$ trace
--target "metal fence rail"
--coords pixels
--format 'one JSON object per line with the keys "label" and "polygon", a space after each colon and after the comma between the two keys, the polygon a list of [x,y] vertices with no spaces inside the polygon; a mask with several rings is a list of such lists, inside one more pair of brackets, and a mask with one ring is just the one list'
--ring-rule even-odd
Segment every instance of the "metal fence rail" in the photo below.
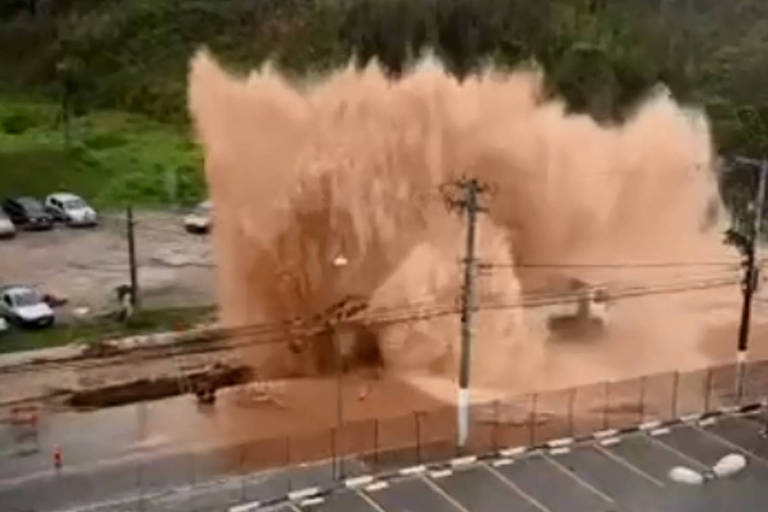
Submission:
{"label": "metal fence rail", "polygon": [[[369,419],[346,423],[340,428],[322,429],[176,455],[158,462],[137,462],[134,467],[105,468],[97,475],[65,473],[51,485],[61,486],[65,504],[104,500],[96,476],[103,478],[103,471],[112,472],[135,489],[127,498],[135,511],[164,510],[162,502],[168,499],[168,487],[186,487],[191,510],[215,510],[247,500],[266,499],[272,494],[310,486],[329,486],[339,479],[365,473],[387,472],[404,466],[438,461],[459,455],[482,454],[505,448],[529,445],[539,445],[558,438],[584,436],[603,429],[621,429],[656,420],[663,421],[758,402],[768,396],[768,361],[749,362],[744,369],[741,396],[737,396],[737,365],[723,365],[694,371],[662,373],[618,381],[609,381],[561,390],[543,391],[509,399],[473,404],[470,413],[470,438],[461,450],[456,445],[457,432],[456,409],[452,406],[416,411],[397,417]],[[217,484],[222,490],[203,500],[194,489],[210,488]],[[273,470],[268,487],[258,472],[262,470]],[[13,424],[8,413],[5,428],[22,428]]]}

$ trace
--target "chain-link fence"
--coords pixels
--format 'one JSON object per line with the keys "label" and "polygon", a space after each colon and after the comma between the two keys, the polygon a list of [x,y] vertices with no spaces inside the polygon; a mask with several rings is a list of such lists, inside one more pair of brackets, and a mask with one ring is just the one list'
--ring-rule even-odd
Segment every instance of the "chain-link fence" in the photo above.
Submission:
{"label": "chain-link fence", "polygon": [[[456,408],[451,406],[409,413],[398,417],[375,418],[345,423],[341,428],[319,429],[288,435],[184,453],[168,452],[138,459],[134,462],[102,463],[88,469],[68,468],[66,454],[63,472],[47,476],[45,493],[24,496],[16,507],[13,492],[1,498],[11,506],[7,510],[46,510],[50,504],[59,508],[86,503],[99,503],[118,495],[126,498],[108,503],[103,510],[131,510],[150,511],[177,510],[182,499],[184,510],[214,510],[251,500],[268,501],[300,488],[333,486],[341,479],[366,474],[394,471],[398,468],[469,454],[482,454],[516,446],[539,445],[558,438],[587,436],[598,430],[625,428],[652,421],[667,421],[690,414],[699,414],[760,401],[765,397],[768,386],[768,360],[746,364],[740,374],[736,365],[727,365],[686,372],[669,372],[560,390],[543,391],[514,398],[471,405],[470,437],[464,447],[457,448]],[[26,416],[27,410],[8,411],[3,426],[10,439],[36,440]]]}

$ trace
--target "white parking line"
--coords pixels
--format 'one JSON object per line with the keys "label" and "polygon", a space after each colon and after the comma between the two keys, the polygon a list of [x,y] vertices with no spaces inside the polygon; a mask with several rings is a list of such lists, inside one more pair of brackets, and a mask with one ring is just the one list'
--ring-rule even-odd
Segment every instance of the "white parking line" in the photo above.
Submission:
{"label": "white parking line", "polygon": [[464,506],[429,479],[423,476],[418,477],[423,481],[434,491],[455,507],[462,512],[471,512],[468,510]]}
{"label": "white parking line", "polygon": [[613,499],[581,478],[576,473],[571,471],[558,462],[554,459],[543,454],[543,458],[552,464],[558,469],[583,487],[587,489],[609,503],[614,503]]}
{"label": "white parking line", "polygon": [[233,506],[228,509],[228,512],[253,512],[257,510],[260,506],[260,502],[256,501],[253,501],[248,503],[239,505]]}
{"label": "white parking line", "polygon": [[598,445],[594,447],[606,456],[642,477],[650,481],[660,487],[665,487],[664,483],[634,465],[625,459],[609,451]]}
{"label": "white parking line", "polygon": [[761,456],[719,435],[701,428],[697,428],[699,431],[715,440],[715,441],[730,447],[748,456],[753,458],[764,465],[768,466],[768,460]]}
{"label": "white parking line", "polygon": [[377,512],[386,512],[382,507],[378,505],[378,503],[369,496],[366,494],[358,490],[357,493],[363,500]]}
{"label": "white parking line", "polygon": [[696,466],[701,469],[706,470],[710,469],[707,465],[692,457],[684,453],[665,443],[657,437],[648,436],[647,438],[650,439],[652,443],[656,444],[660,447],[686,460],[690,463]]}
{"label": "white parking line", "polygon": [[504,484],[509,487],[529,503],[543,512],[550,512],[552,511],[539,502],[534,498],[525,492],[511,480],[501,474],[495,469],[485,464],[483,466],[494,476],[500,480]]}

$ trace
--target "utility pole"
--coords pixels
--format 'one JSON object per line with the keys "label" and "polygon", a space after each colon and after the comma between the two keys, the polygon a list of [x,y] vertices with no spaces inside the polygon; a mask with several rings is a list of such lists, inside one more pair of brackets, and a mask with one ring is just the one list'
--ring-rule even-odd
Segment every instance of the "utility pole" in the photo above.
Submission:
{"label": "utility pole", "polygon": [[127,232],[129,259],[130,283],[131,288],[130,293],[130,300],[131,306],[136,307],[138,303],[138,287],[136,261],[134,233],[134,224],[132,207],[128,205],[126,218],[127,220],[126,226]]}
{"label": "utility pole", "polygon": [[742,286],[743,296],[743,301],[738,340],[737,365],[737,383],[736,398],[740,402],[743,392],[743,384],[744,366],[747,360],[752,301],[760,277],[762,264],[759,254],[759,242],[768,174],[768,161],[764,160],[760,161],[738,157],[737,162],[751,165],[759,168],[759,183],[754,205],[754,217],[751,232],[746,241],[746,247],[745,278]]}
{"label": "utility pole", "polygon": [[476,275],[476,264],[475,253],[477,214],[486,210],[479,205],[478,195],[488,191],[487,185],[481,184],[476,178],[462,180],[453,185],[461,189],[461,199],[455,200],[446,197],[446,201],[450,207],[458,209],[462,214],[466,212],[467,226],[465,243],[464,276],[461,310],[461,352],[458,394],[458,446],[462,447],[466,444],[469,428],[469,386],[473,332],[472,317],[476,307],[475,300],[474,279]]}

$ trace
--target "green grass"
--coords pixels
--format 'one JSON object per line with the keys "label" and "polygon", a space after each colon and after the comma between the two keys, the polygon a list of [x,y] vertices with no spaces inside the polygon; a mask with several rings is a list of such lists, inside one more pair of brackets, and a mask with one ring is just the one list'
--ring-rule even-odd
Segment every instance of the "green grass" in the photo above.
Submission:
{"label": "green grass", "polygon": [[190,308],[175,308],[138,311],[126,324],[113,320],[83,321],[65,325],[56,325],[52,328],[39,330],[22,330],[14,328],[10,331],[0,336],[0,353],[40,349],[66,345],[72,343],[88,343],[118,337],[167,331],[188,327],[195,323],[211,317],[216,311],[211,307],[194,307]]}
{"label": "green grass", "polygon": [[114,111],[96,111],[78,117],[72,121],[70,143],[66,144],[63,130],[58,120],[58,109],[55,104],[37,101],[0,98],[0,197],[23,195],[44,196],[54,191],[65,190],[80,194],[98,207],[115,207],[130,204],[140,206],[175,204],[188,205],[200,200],[205,194],[200,147],[194,144],[186,130],[177,126],[154,121],[140,115]]}

